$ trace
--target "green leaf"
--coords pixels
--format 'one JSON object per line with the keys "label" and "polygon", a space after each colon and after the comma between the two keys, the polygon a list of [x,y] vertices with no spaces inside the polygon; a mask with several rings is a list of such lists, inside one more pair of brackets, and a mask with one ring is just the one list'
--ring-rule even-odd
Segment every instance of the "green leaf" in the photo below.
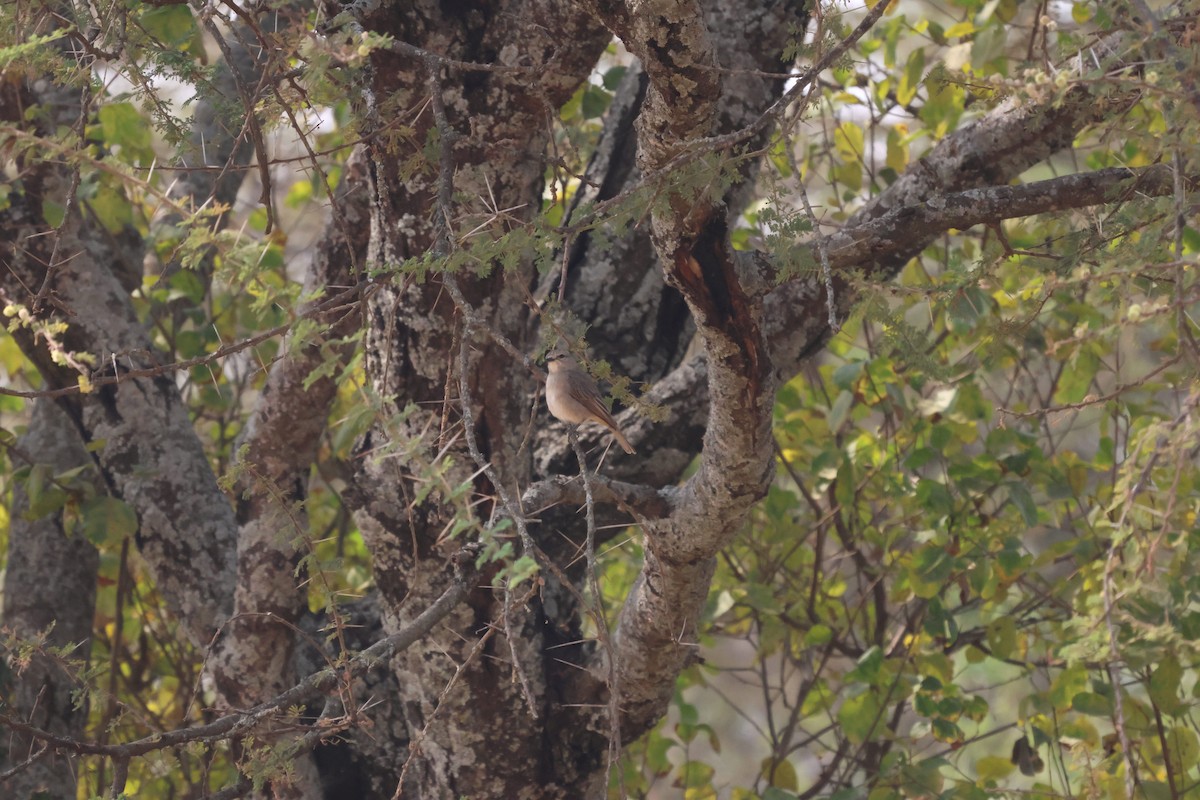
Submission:
{"label": "green leaf", "polygon": [[827,421],[830,432],[835,433],[841,429],[853,404],[853,395],[847,391],[842,391],[839,394],[829,412]]}
{"label": "green leaf", "polygon": [[1166,734],[1166,744],[1174,770],[1178,775],[1189,771],[1196,765],[1197,759],[1200,755],[1200,742],[1195,731],[1183,725],[1178,725],[1171,728]]}
{"label": "green leaf", "polygon": [[961,742],[963,738],[963,732],[956,723],[942,718],[935,718],[930,721],[932,733],[935,739],[948,743],[954,743]]}
{"label": "green leaf", "polygon": [[700,761],[690,760],[683,763],[679,768],[679,778],[681,785],[689,787],[705,787],[710,786],[715,769],[712,765]]}
{"label": "green leaf", "polygon": [[846,736],[852,743],[861,744],[871,736],[879,724],[882,709],[878,699],[873,691],[869,690],[845,699],[837,713],[837,718]]}
{"label": "green leaf", "polygon": [[141,24],[151,36],[168,45],[182,45],[198,34],[196,23],[190,8],[185,4],[158,6],[144,11],[140,17]]}
{"label": "green leaf", "polygon": [[659,734],[652,734],[647,746],[646,757],[647,764],[656,775],[663,775],[669,773],[672,767],[668,754],[671,749],[678,745],[674,740]]}
{"label": "green leaf", "polygon": [[913,554],[910,579],[914,593],[919,597],[930,599],[941,593],[956,563],[954,558],[944,547],[937,545],[926,545]]}
{"label": "green leaf", "polygon": [[130,102],[108,103],[100,107],[98,115],[104,140],[108,145],[124,148],[133,151],[135,155],[144,155],[150,153],[151,143],[150,127],[142,114]]}
{"label": "green leaf", "polygon": [[62,224],[65,218],[65,208],[61,204],[49,199],[43,199],[42,206],[42,213],[45,221],[51,228],[59,228]]}
{"label": "green leaf", "polygon": [[906,106],[912,102],[920,85],[924,73],[925,61],[925,49],[917,47],[911,52],[907,60],[905,69],[896,88],[896,99],[902,105]]}
{"label": "green leaf", "polygon": [[1010,759],[999,756],[984,756],[975,761],[974,768],[980,780],[986,782],[997,782],[1009,776],[1015,768]]}
{"label": "green leaf", "polygon": [[1071,707],[1076,711],[1091,716],[1109,718],[1114,710],[1110,698],[1091,692],[1081,692],[1071,697]]}
{"label": "green leaf", "polygon": [[1033,526],[1038,523],[1038,516],[1037,507],[1032,496],[1024,484],[1017,482],[1011,482],[1006,485],[1009,498],[1020,513],[1026,525]]}
{"label": "green leaf", "polygon": [[83,503],[82,512],[83,531],[90,541],[99,546],[111,545],[121,541],[125,537],[134,535],[138,528],[138,521],[134,510],[122,500],[106,495],[98,495]]}
{"label": "green leaf", "polygon": [[1182,668],[1177,658],[1172,654],[1162,659],[1152,673],[1149,681],[1148,692],[1151,700],[1160,711],[1169,715],[1174,716],[1181,711],[1182,703],[1179,697],[1180,684],[1183,674]]}
{"label": "green leaf", "polygon": [[1006,43],[1007,27],[1002,25],[991,25],[976,34],[971,50],[971,65],[977,69],[987,68],[994,61],[1003,56]]}
{"label": "green leaf", "polygon": [[699,712],[696,706],[681,700],[677,704],[677,711],[680,717],[681,722],[687,725],[695,725],[699,720]]}
{"label": "green leaf", "polygon": [[873,645],[858,659],[856,667],[845,676],[846,683],[857,682],[875,684],[877,681],[884,662],[884,654],[882,648]]}
{"label": "green leaf", "polygon": [[761,796],[761,800],[795,800],[799,796],[794,793],[778,787],[768,786]]}
{"label": "green leaf", "polygon": [[805,645],[809,647],[818,647],[828,643],[832,639],[833,633],[832,628],[825,624],[819,623],[812,626],[805,636],[804,641]]}
{"label": "green leaf", "polygon": [[581,101],[581,111],[585,119],[595,119],[601,117],[607,111],[612,99],[612,94],[599,87],[589,85],[584,92]]}
{"label": "green leaf", "polygon": [[627,67],[619,65],[607,70],[604,74],[602,81],[604,88],[610,91],[615,92],[627,71]]}
{"label": "green leaf", "polygon": [[865,150],[863,129],[855,123],[847,121],[842,123],[835,131],[835,145],[839,155],[845,162],[857,165],[861,163]]}
{"label": "green leaf", "polygon": [[103,184],[97,188],[92,197],[88,199],[87,205],[107,230],[112,233],[120,233],[126,226],[131,225],[133,220],[132,207],[124,194],[108,184]]}
{"label": "green leaf", "polygon": [[832,375],[832,381],[835,386],[841,390],[850,391],[854,389],[855,385],[866,369],[866,364],[862,361],[854,361],[841,365],[835,369]]}
{"label": "green leaf", "polygon": [[929,512],[934,515],[949,515],[953,510],[953,500],[947,488],[942,484],[936,481],[922,478],[918,482],[916,496],[919,503]]}
{"label": "green leaf", "polygon": [[988,624],[986,631],[986,637],[988,645],[994,657],[1001,659],[1011,658],[1014,653],[1017,638],[1015,622],[1009,617],[1003,617]]}
{"label": "green leaf", "polygon": [[1138,787],[1140,789],[1145,800],[1176,800],[1177,796],[1172,792],[1169,784],[1163,782],[1147,780],[1143,780]]}

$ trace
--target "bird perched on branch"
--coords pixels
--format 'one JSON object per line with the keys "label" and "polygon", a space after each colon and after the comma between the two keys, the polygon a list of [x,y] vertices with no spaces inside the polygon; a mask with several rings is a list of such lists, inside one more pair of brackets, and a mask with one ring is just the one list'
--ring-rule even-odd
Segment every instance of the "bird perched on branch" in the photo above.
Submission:
{"label": "bird perched on branch", "polygon": [[565,350],[555,348],[547,357],[549,372],[546,388],[547,406],[554,417],[573,426],[590,421],[600,423],[612,432],[618,443],[627,454],[635,454],[635,450],[628,441],[604,403],[596,382]]}

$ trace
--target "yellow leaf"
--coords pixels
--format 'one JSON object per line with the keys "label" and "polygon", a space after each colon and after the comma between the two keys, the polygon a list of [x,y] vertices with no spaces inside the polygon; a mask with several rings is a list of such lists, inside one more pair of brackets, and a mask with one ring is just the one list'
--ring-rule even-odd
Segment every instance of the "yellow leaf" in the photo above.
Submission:
{"label": "yellow leaf", "polygon": [[778,761],[769,758],[762,760],[761,769],[763,774],[767,779],[770,786],[789,791],[796,791],[798,787],[798,778],[794,767],[786,759]]}
{"label": "yellow leaf", "polygon": [[973,22],[969,21],[964,21],[955,24],[946,30],[944,34],[947,39],[966,36],[973,34],[977,29]]}
{"label": "yellow leaf", "polygon": [[985,756],[976,760],[974,765],[976,773],[981,781],[998,781],[1008,776],[1013,770],[1014,766],[1009,759],[998,756]]}

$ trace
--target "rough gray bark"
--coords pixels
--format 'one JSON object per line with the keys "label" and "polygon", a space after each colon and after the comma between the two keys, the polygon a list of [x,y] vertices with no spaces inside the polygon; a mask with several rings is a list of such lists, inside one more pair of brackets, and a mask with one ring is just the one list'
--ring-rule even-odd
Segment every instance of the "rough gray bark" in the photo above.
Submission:
{"label": "rough gray bark", "polygon": [[[362,114],[373,137],[369,154],[373,209],[370,267],[383,267],[451,245],[437,203],[442,181],[453,181],[455,230],[467,231],[481,223],[500,233],[506,226],[501,208],[519,223],[532,219],[540,207],[545,147],[556,111],[588,73],[608,39],[604,30],[576,11],[559,3],[497,3],[478,4],[462,15],[434,3],[382,4],[360,19],[363,29],[385,32],[425,53],[400,48],[375,54]],[[550,675],[563,669],[547,648],[569,638],[547,627],[538,600],[508,616],[508,628],[481,644],[479,634],[503,618],[504,596],[482,587],[445,622],[444,631],[400,655],[394,663],[403,719],[381,755],[395,768],[409,760],[408,743],[419,738],[406,778],[409,793],[427,796],[521,796],[535,775],[545,796],[571,796],[569,787],[593,772],[604,747],[576,752],[547,744],[564,741],[557,729],[572,723],[546,719],[557,706]],[[433,498],[415,504],[424,456],[404,458],[409,442],[421,442],[417,454],[451,446],[461,466],[448,479],[453,486],[474,472],[454,411],[447,430],[442,424],[442,401],[458,394],[457,345],[461,315],[437,276],[422,283],[400,275],[369,295],[365,311],[367,371],[375,393],[385,400],[383,416],[362,444],[355,485],[348,496],[364,538],[372,550],[385,630],[397,629],[444,589],[452,544],[439,541],[455,510]],[[520,445],[536,382],[489,341],[474,340],[466,379],[474,400],[479,449],[501,475],[519,485],[528,481],[530,458]],[[535,333],[525,299],[534,280],[534,263],[526,259],[512,270],[458,278],[464,302],[491,328],[531,351]],[[402,171],[392,148],[412,146],[390,140],[380,121],[398,110],[425,106],[412,124],[414,141],[425,142],[433,129],[449,172]],[[527,674],[530,708],[522,685],[512,679],[514,655]],[[500,71],[476,71],[447,61],[501,64]],[[438,696],[465,662],[455,691]],[[568,614],[575,603],[564,593],[559,606]],[[378,103],[380,116],[372,119],[370,102]],[[476,491],[493,491],[481,477]],[[446,115],[439,131],[436,114]]]}
{"label": "rough gray bark", "polygon": [[[4,215],[5,240],[0,250],[7,266],[0,285],[10,302],[31,303],[27,287],[47,286],[49,302],[31,312],[48,320],[59,309],[71,309],[70,327],[57,344],[64,351],[90,353],[96,358],[96,392],[61,396],[58,401],[85,442],[100,445],[91,454],[109,491],[135,509],[139,517],[138,547],[167,602],[195,646],[205,647],[229,613],[237,532],[232,508],[218,486],[169,371],[156,372],[151,343],[133,309],[126,280],[139,272],[127,262],[128,253],[116,249],[114,237],[100,235],[77,214],[70,214],[55,235],[48,236],[42,214],[42,201],[62,196],[69,181],[68,171],[42,163],[24,170],[23,190]],[[56,121],[74,127],[81,113],[77,90],[61,89],[36,96],[10,82],[0,92],[0,119],[19,124],[23,109],[39,102],[55,110],[41,133],[53,132]],[[52,390],[77,387],[79,372],[56,361],[54,349],[27,328],[13,333]],[[138,368],[150,374],[107,385],[102,378],[119,378]]]}
{"label": "rough gray bark", "polygon": [[[325,329],[317,341],[287,344],[287,353],[272,365],[260,399],[239,440],[237,580],[233,616],[210,659],[227,701],[244,708],[278,695],[305,676],[296,672],[296,625],[307,606],[306,588],[296,575],[299,562],[307,553],[308,516],[305,508],[310,470],[337,391],[336,373],[309,380],[328,358],[345,364],[353,349],[344,344],[328,345],[353,334],[361,323],[356,295],[313,316]],[[353,286],[352,266],[364,262],[368,233],[362,160],[352,160],[333,200],[345,225],[330,225],[318,245],[305,280],[305,295],[321,294],[321,300],[309,304],[310,309],[346,293],[336,287]],[[306,753],[296,757],[299,768],[287,787],[273,786],[276,797],[320,797],[320,775]]]}
{"label": "rough gray bark", "polygon": [[[89,661],[96,590],[97,550],[81,531],[66,531],[63,511],[33,519],[26,518],[31,509],[25,487],[15,486],[10,521],[3,614],[6,633],[18,640],[41,640],[42,644],[24,667],[0,680],[0,697],[4,697],[4,713],[68,738],[82,739],[87,719],[88,703],[76,703],[76,692],[82,689],[68,663]],[[0,790],[6,797],[25,798],[44,791],[48,797],[69,797],[75,793],[76,779],[72,756],[28,735],[6,730],[0,740],[0,763],[7,768],[33,758],[33,764],[0,782]],[[56,475],[89,463],[70,422],[50,399],[36,402],[28,433],[20,438],[13,452],[17,460],[28,458],[26,465],[45,464]],[[47,649],[54,648],[64,655],[54,656]]]}

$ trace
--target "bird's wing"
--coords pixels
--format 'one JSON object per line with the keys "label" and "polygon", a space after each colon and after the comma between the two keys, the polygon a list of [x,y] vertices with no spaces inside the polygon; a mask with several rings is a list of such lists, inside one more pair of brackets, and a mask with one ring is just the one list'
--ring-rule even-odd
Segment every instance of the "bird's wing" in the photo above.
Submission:
{"label": "bird's wing", "polygon": [[598,388],[593,380],[588,375],[571,372],[570,377],[572,395],[586,408],[593,413],[609,427],[616,428],[617,424],[603,401]]}

